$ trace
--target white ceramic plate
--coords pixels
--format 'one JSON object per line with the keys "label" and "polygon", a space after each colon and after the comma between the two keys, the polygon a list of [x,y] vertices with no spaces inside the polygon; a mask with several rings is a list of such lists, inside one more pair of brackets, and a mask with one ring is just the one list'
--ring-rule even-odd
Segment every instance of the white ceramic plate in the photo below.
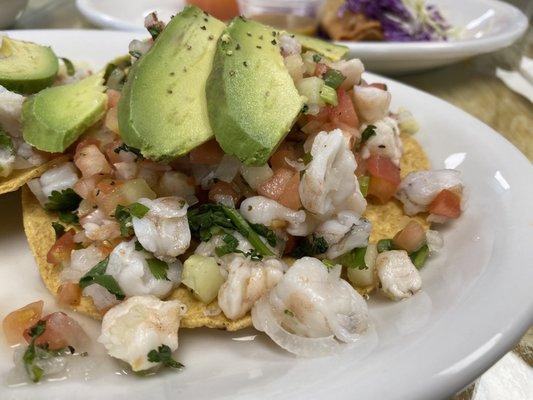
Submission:
{"label": "white ceramic plate", "polygon": [[144,17],[149,13],[155,10],[161,20],[168,21],[171,16],[181,11],[185,4],[185,0],[158,0],[154,1],[148,0],[76,0],[76,4],[79,10],[89,21],[97,26],[107,29],[111,29],[131,31],[137,31],[144,30]]}
{"label": "white ceramic plate", "polygon": [[[88,382],[68,381],[11,389],[0,386],[0,399],[125,399],[129,400],[190,398],[199,399],[354,399],[421,400],[445,398],[472,381],[514,345],[533,321],[533,267],[532,237],[533,231],[533,169],[525,157],[497,133],[471,116],[436,98],[396,82],[368,74],[367,79],[385,81],[393,94],[394,106],[404,105],[413,111],[423,128],[417,137],[425,148],[435,168],[456,167],[462,171],[469,194],[468,208],[462,217],[444,231],[445,249],[422,270],[423,291],[407,301],[396,303],[374,296],[370,302],[370,312],[375,328],[375,335],[369,335],[362,346],[346,347],[340,355],[316,359],[298,359],[279,349],[265,336],[251,330],[230,333],[205,329],[190,331],[181,329],[178,359],[188,367],[180,374],[170,372],[151,378],[105,375]],[[41,282],[22,230],[18,194],[0,197],[0,318],[10,311],[37,299],[44,299],[49,309],[55,309],[54,301]],[[16,31],[8,33],[14,37],[52,45],[58,55],[77,60],[87,60],[98,66],[124,52],[133,34],[114,32],[69,30],[65,31]],[[0,342],[0,374],[11,367],[11,351]],[[87,330],[95,332],[98,324],[78,315],[77,318]]]}
{"label": "white ceramic plate", "polygon": [[509,4],[496,0],[432,0],[431,3],[437,5],[453,26],[461,30],[458,37],[445,42],[355,42],[351,41],[339,42],[350,47],[350,56],[361,58],[368,70],[393,75],[424,70],[447,65],[481,54],[497,51],[510,45],[523,35],[528,26],[528,19],[521,11]]}

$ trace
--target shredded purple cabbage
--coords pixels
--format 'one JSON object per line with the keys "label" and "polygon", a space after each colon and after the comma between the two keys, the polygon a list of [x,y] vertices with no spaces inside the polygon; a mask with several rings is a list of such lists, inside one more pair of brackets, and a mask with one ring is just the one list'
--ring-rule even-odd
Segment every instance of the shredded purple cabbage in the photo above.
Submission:
{"label": "shredded purple cabbage", "polygon": [[341,15],[347,11],[364,14],[367,18],[379,21],[382,27],[385,39],[388,41],[424,41],[447,40],[449,31],[451,27],[435,5],[427,5],[421,0],[415,1],[412,6],[407,6],[403,0],[347,0],[339,12]]}

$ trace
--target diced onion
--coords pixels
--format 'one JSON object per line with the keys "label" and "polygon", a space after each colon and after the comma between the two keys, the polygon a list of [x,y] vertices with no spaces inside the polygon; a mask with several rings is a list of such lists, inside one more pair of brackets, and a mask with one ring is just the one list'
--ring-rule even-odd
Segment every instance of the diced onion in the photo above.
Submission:
{"label": "diced onion", "polygon": [[276,344],[288,351],[296,355],[304,357],[315,357],[324,356],[336,352],[340,349],[340,344],[335,340],[333,335],[320,338],[309,338],[296,335],[285,330],[277,320],[270,306],[267,296],[264,296],[255,304],[252,310],[252,321],[255,328],[266,333]]}
{"label": "diced onion", "polygon": [[273,172],[269,165],[265,164],[266,165],[255,167],[257,166],[250,166],[242,165],[240,169],[241,174],[243,178],[253,190],[257,190],[261,184],[269,179],[273,176]]}
{"label": "diced onion", "polygon": [[241,162],[235,157],[225,154],[222,159],[215,172],[214,177],[227,183],[231,183],[239,171],[241,166]]}
{"label": "diced onion", "polygon": [[430,253],[439,252],[442,248],[444,244],[444,241],[442,236],[439,231],[432,230],[428,230],[426,233],[426,243],[430,251]]}

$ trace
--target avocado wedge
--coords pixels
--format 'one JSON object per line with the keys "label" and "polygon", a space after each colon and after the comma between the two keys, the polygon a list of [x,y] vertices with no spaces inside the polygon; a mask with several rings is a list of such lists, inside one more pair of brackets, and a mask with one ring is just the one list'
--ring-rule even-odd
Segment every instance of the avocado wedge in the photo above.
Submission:
{"label": "avocado wedge", "polygon": [[289,131],[303,108],[303,101],[297,90],[291,77],[284,64],[279,45],[279,34],[271,28],[257,22],[238,17],[232,21],[218,42],[214,65],[207,84],[207,93],[209,116],[216,139],[226,153],[234,155],[247,165],[264,165],[270,156]]}
{"label": "avocado wedge", "polygon": [[303,49],[308,50],[314,51],[326,57],[333,61],[338,61],[344,57],[348,53],[349,49],[348,47],[343,45],[339,45],[316,38],[298,34],[293,34],[295,38],[301,45]]}
{"label": "avocado wedge", "polygon": [[11,91],[23,94],[30,94],[35,93],[49,86],[53,83],[58,72],[59,65],[58,59],[51,49],[47,47],[28,42],[11,39],[5,36],[1,38],[0,57],[0,85]]}
{"label": "avocado wedge", "polygon": [[103,79],[103,71],[75,83],[45,89],[25,101],[22,108],[22,116],[23,136],[25,141],[40,150],[53,153],[62,152],[79,138],[84,131],[102,118],[106,111],[107,97],[104,92]]}
{"label": "avocado wedge", "polygon": [[211,69],[217,41],[225,26],[222,22],[208,15],[196,7],[188,6],[172,19],[157,38],[152,48],[136,62],[129,72],[118,107],[119,130],[124,141],[127,145],[138,148],[145,157],[159,161],[166,161],[179,157],[212,138],[213,134],[208,118],[205,85]]}

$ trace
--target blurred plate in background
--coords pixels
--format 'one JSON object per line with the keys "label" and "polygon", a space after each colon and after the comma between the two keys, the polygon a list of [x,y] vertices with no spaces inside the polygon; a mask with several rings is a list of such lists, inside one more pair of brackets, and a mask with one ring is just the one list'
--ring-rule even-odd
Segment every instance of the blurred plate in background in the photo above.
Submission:
{"label": "blurred plate in background", "polygon": [[393,75],[430,69],[447,65],[481,54],[492,52],[505,48],[513,43],[524,34],[528,26],[528,20],[522,12],[513,6],[497,0],[469,0],[465,1],[451,0],[432,0],[431,4],[436,4],[451,24],[459,29],[458,37],[442,42],[364,42],[346,41],[338,42],[350,47],[350,56],[360,58],[368,70]]}

